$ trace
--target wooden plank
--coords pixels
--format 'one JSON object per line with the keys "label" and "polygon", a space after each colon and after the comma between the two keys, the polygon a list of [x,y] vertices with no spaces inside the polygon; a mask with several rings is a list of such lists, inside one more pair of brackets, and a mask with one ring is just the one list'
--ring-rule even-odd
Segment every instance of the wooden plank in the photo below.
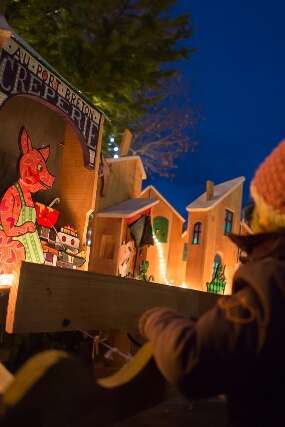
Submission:
{"label": "wooden plank", "polygon": [[4,287],[0,287],[0,327],[3,325],[5,325],[6,319],[7,309],[9,294],[10,287],[6,286],[2,286]]}
{"label": "wooden plank", "polygon": [[[95,329],[132,331],[136,330],[137,323],[140,316],[146,309],[156,306],[166,306],[177,310],[188,317],[198,317],[216,303],[217,295],[180,288],[105,275],[96,273],[71,270],[29,263],[23,263],[20,271],[19,284],[10,290],[6,327],[6,331],[12,333],[30,333],[64,331],[80,329],[91,330]],[[70,324],[66,325],[65,319],[69,320]]]}

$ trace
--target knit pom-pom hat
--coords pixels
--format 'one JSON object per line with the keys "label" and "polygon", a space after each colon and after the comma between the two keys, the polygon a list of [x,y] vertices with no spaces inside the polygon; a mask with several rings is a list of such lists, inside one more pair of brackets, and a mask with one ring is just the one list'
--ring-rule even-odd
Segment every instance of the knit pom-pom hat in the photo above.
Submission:
{"label": "knit pom-pom hat", "polygon": [[253,231],[258,232],[274,231],[281,228],[285,228],[285,140],[283,140],[262,163],[258,168],[250,186],[250,191],[255,203],[255,208],[252,225]]}

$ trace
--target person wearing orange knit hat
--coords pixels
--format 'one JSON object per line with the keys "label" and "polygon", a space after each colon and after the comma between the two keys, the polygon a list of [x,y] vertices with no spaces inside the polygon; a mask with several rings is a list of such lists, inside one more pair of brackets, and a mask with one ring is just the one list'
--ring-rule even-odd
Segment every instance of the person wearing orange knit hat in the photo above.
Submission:
{"label": "person wearing orange knit hat", "polygon": [[255,207],[251,226],[254,232],[268,232],[280,229],[285,228],[285,140],[283,140],[273,151],[258,168],[250,186],[250,192],[255,203]]}
{"label": "person wearing orange knit hat", "polygon": [[187,319],[172,309],[158,307],[147,311],[140,317],[139,328],[141,335],[151,342],[155,360],[160,371],[169,382],[177,386],[182,393],[191,400],[223,394],[227,396],[230,426],[238,427],[285,426],[285,412],[283,408],[283,392],[285,384],[285,346],[284,342],[285,330],[285,140],[265,159],[257,170],[250,186],[251,194],[255,204],[251,224],[252,234],[245,236],[230,235],[231,240],[247,255],[235,274],[233,281],[233,295],[221,297],[215,306],[195,322]]}

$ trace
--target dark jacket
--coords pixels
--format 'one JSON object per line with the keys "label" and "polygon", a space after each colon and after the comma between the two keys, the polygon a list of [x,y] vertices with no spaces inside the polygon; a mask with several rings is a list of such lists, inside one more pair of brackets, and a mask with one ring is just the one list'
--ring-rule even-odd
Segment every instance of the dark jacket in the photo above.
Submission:
{"label": "dark jacket", "polygon": [[234,276],[233,287],[233,295],[222,297],[214,308],[205,314],[195,323],[186,319],[169,309],[154,309],[146,318],[144,326],[145,335],[153,342],[155,358],[161,371],[170,382],[177,385],[184,395],[191,399],[208,397],[220,394],[227,394],[231,426],[285,426],[285,252],[285,232],[247,236],[232,236],[232,238],[247,255]]}

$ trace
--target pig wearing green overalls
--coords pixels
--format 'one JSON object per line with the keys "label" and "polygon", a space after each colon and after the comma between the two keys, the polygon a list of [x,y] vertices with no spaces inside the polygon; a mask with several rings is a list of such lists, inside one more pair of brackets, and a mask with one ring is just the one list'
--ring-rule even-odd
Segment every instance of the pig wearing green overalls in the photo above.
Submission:
{"label": "pig wearing green overalls", "polygon": [[49,146],[38,149],[33,148],[32,144],[26,129],[22,127],[19,134],[19,144],[22,154],[19,163],[19,171],[20,177],[18,181],[7,190],[2,198],[0,205],[0,274],[9,274],[16,270],[22,260],[37,263],[44,263],[44,257],[39,237],[36,228],[36,213],[31,194],[41,190],[51,189],[55,178],[48,171],[46,164],[49,154]]}

